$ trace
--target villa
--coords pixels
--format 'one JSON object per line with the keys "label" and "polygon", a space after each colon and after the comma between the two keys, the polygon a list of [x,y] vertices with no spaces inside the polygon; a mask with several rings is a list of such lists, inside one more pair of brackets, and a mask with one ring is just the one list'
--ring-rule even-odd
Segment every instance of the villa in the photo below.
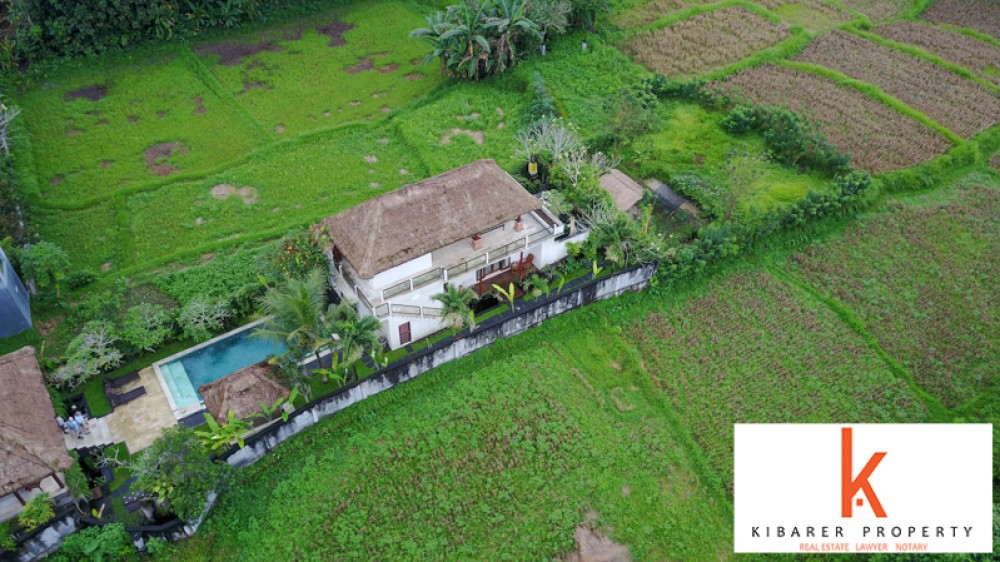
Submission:
{"label": "villa", "polygon": [[0,338],[14,336],[32,327],[32,323],[29,302],[29,295],[4,252],[0,249]]}
{"label": "villa", "polygon": [[393,350],[447,327],[441,320],[440,303],[431,297],[444,291],[446,284],[473,289],[479,296],[493,291],[493,283],[502,286],[567,256],[566,243],[585,240],[587,232],[573,232],[542,206],[542,202],[491,160],[480,160],[367,201],[324,220],[334,242],[330,250],[332,282],[341,296],[359,304],[359,313],[381,319],[387,343]]}
{"label": "villa", "polygon": [[0,357],[0,386],[5,392],[3,407],[0,407],[0,523],[16,516],[28,500],[44,491],[55,497],[67,491],[61,473],[75,463],[65,448],[64,437],[55,420],[56,415],[37,360],[35,348],[29,346]]}

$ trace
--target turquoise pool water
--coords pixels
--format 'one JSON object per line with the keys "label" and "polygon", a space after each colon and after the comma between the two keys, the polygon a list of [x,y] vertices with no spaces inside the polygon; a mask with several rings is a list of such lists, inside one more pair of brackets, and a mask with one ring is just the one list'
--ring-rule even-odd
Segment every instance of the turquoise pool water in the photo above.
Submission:
{"label": "turquoise pool water", "polygon": [[174,402],[175,409],[180,409],[201,401],[197,388],[273,355],[279,355],[288,349],[282,344],[251,337],[253,328],[246,328],[197,350],[158,366]]}

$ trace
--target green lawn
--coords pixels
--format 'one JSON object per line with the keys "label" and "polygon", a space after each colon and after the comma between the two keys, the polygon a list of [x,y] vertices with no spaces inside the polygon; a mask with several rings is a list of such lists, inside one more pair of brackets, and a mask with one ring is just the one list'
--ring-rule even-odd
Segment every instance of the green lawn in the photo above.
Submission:
{"label": "green lawn", "polygon": [[[691,103],[671,101],[663,103],[660,109],[663,122],[662,130],[636,138],[622,162],[643,177],[652,176],[669,183],[671,179],[681,175],[696,175],[731,190],[743,208],[766,208],[772,205],[792,202],[804,196],[810,190],[822,191],[830,179],[819,173],[804,174],[770,160],[762,139],[758,135],[736,136],[728,133],[719,126],[725,114],[708,110]],[[732,155],[747,154],[752,170],[749,184],[736,186],[731,182],[728,167]]]}

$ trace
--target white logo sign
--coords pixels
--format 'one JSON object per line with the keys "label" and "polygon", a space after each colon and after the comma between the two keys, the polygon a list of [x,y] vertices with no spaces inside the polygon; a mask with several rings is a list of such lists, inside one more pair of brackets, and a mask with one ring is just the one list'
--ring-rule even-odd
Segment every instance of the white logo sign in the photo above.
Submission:
{"label": "white logo sign", "polygon": [[734,462],[735,551],[746,553],[831,552],[919,552],[992,553],[992,425],[981,424],[736,424]]}

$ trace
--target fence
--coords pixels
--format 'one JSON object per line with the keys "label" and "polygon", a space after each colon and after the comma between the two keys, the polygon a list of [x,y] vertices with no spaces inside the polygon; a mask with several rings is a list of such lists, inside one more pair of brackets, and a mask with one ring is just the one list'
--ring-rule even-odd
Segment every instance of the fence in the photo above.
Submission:
{"label": "fence", "polygon": [[604,277],[593,279],[585,278],[569,284],[558,294],[527,301],[515,300],[517,310],[506,312],[489,319],[471,333],[460,338],[448,338],[386,367],[363,380],[313,401],[291,415],[287,422],[276,424],[266,431],[247,439],[244,448],[231,450],[227,457],[229,464],[238,467],[244,467],[264,457],[278,445],[319,421],[369,397],[412,379],[432,369],[481,349],[501,338],[506,338],[536,326],[550,318],[592,302],[616,296],[626,291],[644,289],[655,272],[658,264],[646,264]]}

